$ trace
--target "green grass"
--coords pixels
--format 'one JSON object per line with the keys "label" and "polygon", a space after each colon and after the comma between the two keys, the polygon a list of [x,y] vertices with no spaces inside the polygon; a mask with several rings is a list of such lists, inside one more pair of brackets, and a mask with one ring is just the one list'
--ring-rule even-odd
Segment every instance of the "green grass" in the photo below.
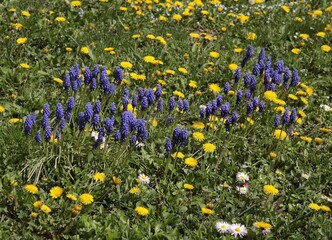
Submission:
{"label": "green grass", "polygon": [[[307,1],[287,3],[291,12],[285,12],[277,1],[251,5],[246,1],[221,1],[220,6],[205,1],[202,7],[197,0],[190,16],[184,16],[185,9],[193,4],[187,1],[173,3],[171,8],[157,2],[93,1],[82,1],[80,7],[70,7],[70,1],[6,1],[0,5],[1,54],[0,58],[0,166],[3,171],[0,181],[0,239],[7,239],[207,239],[234,239],[229,233],[219,233],[214,225],[218,222],[239,223],[247,228],[246,239],[328,239],[332,238],[331,211],[331,169],[332,150],[331,133],[321,131],[332,129],[332,113],[319,106],[323,104],[331,107],[332,78],[330,73],[332,57],[331,52],[324,52],[321,47],[325,45],[331,46],[332,36],[330,7],[327,1]],[[298,69],[302,84],[286,89],[281,85],[275,85],[277,97],[285,101],[285,107],[295,108],[302,123],[283,124],[278,127],[286,132],[294,126],[294,134],[282,141],[274,137],[274,120],[279,104],[265,99],[264,72],[257,76],[257,85],[252,97],[256,97],[265,102],[265,112],[261,114],[255,111],[247,116],[247,104],[251,99],[245,98],[244,73],[252,73],[262,47],[272,59],[272,68],[280,59],[291,71]],[[132,130],[125,141],[114,141],[114,131],[122,129],[122,102],[125,89],[129,90],[129,102],[140,89],[155,88],[158,83],[162,83],[164,109],[158,112],[156,100],[144,111],[140,101],[134,112],[136,119],[144,119],[149,137],[137,146],[130,145],[132,135],[139,136],[136,130]],[[94,65],[105,66],[109,73],[108,78],[113,84],[115,68],[123,62],[131,62],[132,68],[124,69],[124,80],[114,94],[106,95],[99,85],[93,92],[85,83],[75,93],[71,88],[68,92],[54,78],[64,79],[77,62],[81,75],[88,66],[92,70]],[[69,96],[75,97],[75,106],[58,142],[48,143],[44,138],[45,131],[41,128],[44,104],[48,103],[51,110],[49,121],[54,135],[59,126],[55,112],[56,104],[61,103],[65,110]],[[211,104],[218,94],[209,90],[212,83],[219,84],[223,104],[230,102],[229,118],[235,110],[240,118],[227,130],[219,108],[215,114],[217,120],[200,118],[200,106]],[[103,128],[105,119],[110,116],[109,106],[113,101],[116,105],[114,130],[105,140],[105,147],[93,149],[94,139],[90,133]],[[87,101],[94,105],[97,100],[101,101],[100,123],[94,127],[89,121],[82,132],[78,130],[79,113],[84,112]],[[174,144],[171,153],[165,150],[166,139],[171,139],[176,127],[188,130],[188,141],[185,145]],[[234,72],[228,68],[230,63],[240,66],[250,43],[254,49],[254,55],[242,69],[242,76],[238,84],[234,83]],[[177,104],[180,98],[175,91],[180,91],[189,102],[189,111],[169,110],[170,97],[175,97]],[[28,114],[37,113],[37,120],[29,136],[24,135],[24,125]],[[273,229],[267,234],[253,224],[260,221],[270,223]],[[49,189],[59,185],[64,191],[59,198],[53,199]],[[32,205],[39,200],[52,209],[49,214]],[[263,192],[264,185],[272,185],[279,190],[275,196]],[[80,197],[84,192],[93,195],[93,203],[85,205]],[[152,56],[162,61],[158,66],[144,61],[144,56]],[[247,173],[250,179],[245,183],[235,179],[238,172]],[[136,181],[140,173],[150,177],[150,183],[146,185]],[[204,143],[213,143],[217,148],[211,154],[203,150]],[[192,156],[199,162],[196,167],[187,166],[184,160]],[[142,217],[134,210],[138,206],[146,207],[150,213]],[[39,193],[33,194],[26,190],[26,184],[36,184]],[[244,91],[241,105],[236,108],[236,94],[240,90]],[[102,182],[94,181],[95,172],[103,172],[106,179]],[[250,17],[248,22],[241,24],[237,17],[241,13]],[[203,141],[195,140],[193,132],[202,132],[205,137]],[[229,82],[234,95],[224,93],[225,82]],[[42,144],[35,143],[36,130],[41,130]],[[131,73],[145,75],[145,81],[135,80]],[[311,202],[324,207],[317,211],[308,207]],[[248,194],[240,194],[239,187],[248,186]],[[195,129],[194,124],[200,120],[205,126],[201,129]],[[175,14],[182,14],[182,19],[178,22],[171,18]],[[27,43],[18,44],[16,39],[27,37]],[[253,40],[246,38],[250,31],[258,37]],[[322,9],[322,15],[312,16],[313,11]],[[141,191],[136,194],[129,193],[134,186]],[[213,210],[212,214],[203,214],[202,208]],[[193,190],[185,189],[183,184],[193,184]],[[74,201],[65,196],[70,193],[78,198]],[[210,57],[212,51],[220,53],[218,58]],[[88,47],[88,54],[81,53],[81,47]],[[197,88],[189,86],[190,81],[197,81]],[[15,29],[14,23],[22,23],[22,29]],[[56,22],[58,16],[65,17],[65,22]],[[199,38],[192,38],[189,33],[199,33]],[[291,52],[294,48],[302,50],[298,55]],[[289,94],[297,95],[297,100],[290,100]],[[28,64],[30,69],[21,68],[22,62]],[[148,39],[147,34],[153,34],[158,39]],[[22,16],[24,10],[29,11],[30,17]],[[310,38],[302,39],[299,34],[308,34]],[[326,33],[325,37],[315,36],[319,32]],[[243,48],[241,53],[234,52],[234,48]],[[189,72],[181,73],[178,68],[184,68]],[[202,15],[201,10],[207,10],[209,15]],[[104,49],[113,47],[112,54]],[[185,154],[182,160],[176,152]],[[160,16],[166,17],[167,21],[160,21]],[[174,75],[165,72],[174,69]],[[165,121],[171,115],[173,122]],[[296,17],[301,17],[303,22],[296,21]],[[126,7],[128,11],[122,11],[119,7]],[[33,218],[32,211],[39,215]]]}

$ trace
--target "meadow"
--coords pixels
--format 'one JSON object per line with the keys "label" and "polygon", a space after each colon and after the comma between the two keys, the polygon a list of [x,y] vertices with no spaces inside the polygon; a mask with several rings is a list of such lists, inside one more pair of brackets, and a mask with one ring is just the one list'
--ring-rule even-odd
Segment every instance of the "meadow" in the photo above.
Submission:
{"label": "meadow", "polygon": [[9,0],[0,3],[0,169],[0,239],[290,239],[332,239],[332,74],[332,3],[328,1],[201,0],[185,1],[138,0],[28,1]]}

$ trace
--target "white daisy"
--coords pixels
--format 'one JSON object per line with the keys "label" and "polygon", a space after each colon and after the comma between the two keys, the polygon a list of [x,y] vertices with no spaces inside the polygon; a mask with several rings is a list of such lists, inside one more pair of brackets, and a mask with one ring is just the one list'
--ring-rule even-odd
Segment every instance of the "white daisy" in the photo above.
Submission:
{"label": "white daisy", "polygon": [[234,236],[235,237],[239,236],[241,238],[246,235],[247,235],[248,232],[246,227],[244,225],[238,224],[231,224],[230,227],[230,231],[229,229],[230,234]]}
{"label": "white daisy", "polygon": [[236,176],[237,181],[242,182],[249,181],[249,177],[246,173],[240,172],[238,172]]}
{"label": "white daisy", "polygon": [[237,187],[237,191],[238,190],[240,194],[247,194],[249,192],[249,188],[247,187]]}
{"label": "white daisy", "polygon": [[230,228],[230,224],[229,224],[225,222],[217,222],[215,225],[216,228],[219,233],[226,233],[228,232]]}
{"label": "white daisy", "polygon": [[150,178],[144,174],[140,174],[138,177],[138,178],[142,184],[149,184],[150,182]]}

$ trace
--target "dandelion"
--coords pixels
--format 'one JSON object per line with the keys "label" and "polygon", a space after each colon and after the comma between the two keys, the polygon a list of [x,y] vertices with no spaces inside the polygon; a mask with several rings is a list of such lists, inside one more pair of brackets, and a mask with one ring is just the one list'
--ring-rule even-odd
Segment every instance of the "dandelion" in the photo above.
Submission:
{"label": "dandelion", "polygon": [[51,208],[46,205],[42,205],[40,209],[45,213],[50,213],[51,212]]}
{"label": "dandelion", "polygon": [[82,47],[80,51],[80,52],[84,54],[88,54],[89,52],[89,48],[87,47]]}
{"label": "dandelion", "polygon": [[28,40],[29,39],[25,37],[23,38],[18,38],[16,42],[17,42],[17,44],[21,45],[25,44]]}
{"label": "dandelion", "polygon": [[205,138],[204,134],[199,132],[194,132],[193,135],[194,139],[200,142],[204,140]]}
{"label": "dandelion", "polygon": [[122,68],[127,69],[131,69],[133,65],[129,62],[121,62],[120,65]]}
{"label": "dandelion", "polygon": [[83,193],[85,194],[80,195],[79,199],[81,203],[85,204],[83,205],[88,205],[92,203],[94,201],[93,197],[94,196],[88,193]]}
{"label": "dandelion", "polygon": [[318,204],[314,203],[310,203],[309,206],[310,209],[317,211],[319,211],[321,208]]}
{"label": "dandelion", "polygon": [[217,222],[215,225],[216,228],[219,233],[227,233],[230,229],[230,224],[226,222]]}
{"label": "dandelion", "polygon": [[273,100],[277,99],[277,94],[274,92],[269,90],[269,91],[264,92],[264,98],[270,101],[275,101]]}
{"label": "dandelion", "polygon": [[290,51],[295,54],[296,54],[296,55],[300,53],[302,51],[298,48],[294,48]]}
{"label": "dandelion", "polygon": [[191,167],[196,167],[198,163],[198,162],[195,158],[191,157],[185,159],[185,164]]}
{"label": "dandelion", "polygon": [[93,178],[96,182],[101,181],[99,182],[104,182],[105,178],[105,173],[101,172],[97,172],[93,175]]}
{"label": "dandelion", "polygon": [[231,71],[234,71],[238,69],[238,65],[233,63],[231,64],[228,65],[228,66]]}
{"label": "dandelion", "polygon": [[238,224],[231,224],[230,227],[229,232],[232,236],[236,237],[239,236],[241,238],[246,235],[247,235],[248,232],[246,227],[244,225]]}
{"label": "dandelion", "polygon": [[131,188],[129,191],[131,194],[135,194],[134,195],[139,193],[140,192],[140,188],[136,187]]}
{"label": "dandelion", "polygon": [[138,179],[138,181],[142,183],[143,184],[149,184],[150,182],[150,178],[144,174],[139,174]]}
{"label": "dandelion", "polygon": [[73,1],[70,3],[72,7],[80,7],[81,5],[81,1]]}
{"label": "dandelion", "polygon": [[66,18],[62,17],[57,17],[56,16],[55,21],[60,22],[65,22],[66,20]]}
{"label": "dandelion", "polygon": [[321,48],[322,51],[326,52],[330,52],[331,51],[331,47],[327,45],[322,45]]}
{"label": "dandelion", "polygon": [[172,18],[176,21],[178,22],[181,21],[182,17],[182,16],[178,14],[174,14]]}
{"label": "dandelion", "polygon": [[122,180],[119,178],[115,176],[112,177],[113,183],[117,185],[122,183]]}
{"label": "dandelion", "polygon": [[218,94],[221,90],[218,84],[210,84],[209,86],[209,90],[215,94]]}
{"label": "dandelion", "polygon": [[136,213],[142,216],[147,216],[149,213],[149,209],[145,208],[146,207],[137,206],[135,209]]}
{"label": "dandelion", "polygon": [[40,208],[43,204],[44,203],[40,200],[35,202],[34,202],[33,206],[36,208]]}
{"label": "dandelion", "polygon": [[204,145],[203,143],[203,150],[206,152],[211,153],[215,151],[216,150],[216,146],[213,144],[209,143],[205,143]]}
{"label": "dandelion", "polygon": [[75,195],[71,194],[67,194],[66,197],[71,200],[74,201],[78,200],[77,199],[77,197]]}
{"label": "dandelion", "polygon": [[38,187],[32,184],[27,184],[29,185],[25,185],[25,187],[24,187],[26,191],[27,191],[33,194],[37,194],[38,192]]}
{"label": "dandelion", "polygon": [[203,207],[202,209],[201,207],[201,212],[206,215],[211,215],[215,213],[215,211],[208,208]]}
{"label": "dandelion", "polygon": [[215,58],[217,58],[221,55],[217,52],[213,51],[209,53],[210,57]]}
{"label": "dandelion", "polygon": [[30,66],[26,63],[21,63],[20,66],[25,69],[30,69]]}
{"label": "dandelion", "polygon": [[264,185],[263,190],[265,194],[271,195],[275,195],[279,193],[279,190],[272,185]]}
{"label": "dandelion", "polygon": [[280,129],[276,129],[274,132],[274,138],[281,140],[285,140],[287,136],[287,133],[284,131]]}
{"label": "dandelion", "polygon": [[194,188],[195,187],[191,184],[186,183],[182,186],[186,189],[189,190],[193,190]]}
{"label": "dandelion", "polygon": [[51,188],[50,191],[50,196],[54,199],[55,199],[59,198],[62,194],[64,190],[62,190],[64,189],[58,186],[55,187]]}
{"label": "dandelion", "polygon": [[187,74],[188,72],[186,68],[181,67],[177,69],[179,70],[178,71],[184,74]]}
{"label": "dandelion", "polygon": [[265,230],[270,230],[272,229],[272,225],[268,223],[262,221],[260,222],[256,222],[252,225],[255,227],[259,228],[263,228]]}
{"label": "dandelion", "polygon": [[176,158],[183,159],[184,158],[184,154],[181,152],[175,152],[170,156],[173,156],[171,157],[175,159]]}
{"label": "dandelion", "polygon": [[277,157],[277,153],[273,151],[269,153],[269,156],[273,159]]}
{"label": "dandelion", "polygon": [[38,213],[36,212],[31,212],[30,216],[33,218],[36,218],[38,215]]}
{"label": "dandelion", "polygon": [[323,205],[319,207],[321,208],[320,209],[325,212],[330,212],[331,211],[330,207],[326,206],[327,205]]}
{"label": "dandelion", "polygon": [[247,35],[247,39],[250,40],[254,40],[258,37],[257,36],[255,33],[251,32],[250,31]]}
{"label": "dandelion", "polygon": [[26,17],[30,17],[32,15],[28,12],[30,11],[22,11],[21,14]]}

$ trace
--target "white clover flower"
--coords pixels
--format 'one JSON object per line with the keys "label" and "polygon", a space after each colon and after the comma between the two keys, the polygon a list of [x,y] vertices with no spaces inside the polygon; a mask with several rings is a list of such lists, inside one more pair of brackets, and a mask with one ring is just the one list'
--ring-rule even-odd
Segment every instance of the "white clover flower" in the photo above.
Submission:
{"label": "white clover flower", "polygon": [[239,224],[235,223],[237,224],[232,224],[230,225],[230,229],[229,231],[232,236],[237,237],[239,236],[241,238],[246,235],[247,235],[248,232],[246,227],[243,225]]}
{"label": "white clover flower", "polygon": [[249,177],[248,174],[242,172],[238,172],[236,176],[237,181],[242,182],[249,181]]}
{"label": "white clover flower", "polygon": [[138,177],[139,181],[143,184],[149,184],[150,182],[150,178],[144,174],[140,174]]}
{"label": "white clover flower", "polygon": [[329,106],[325,104],[321,104],[320,107],[321,108],[325,111],[330,111],[331,110],[330,106]]}

